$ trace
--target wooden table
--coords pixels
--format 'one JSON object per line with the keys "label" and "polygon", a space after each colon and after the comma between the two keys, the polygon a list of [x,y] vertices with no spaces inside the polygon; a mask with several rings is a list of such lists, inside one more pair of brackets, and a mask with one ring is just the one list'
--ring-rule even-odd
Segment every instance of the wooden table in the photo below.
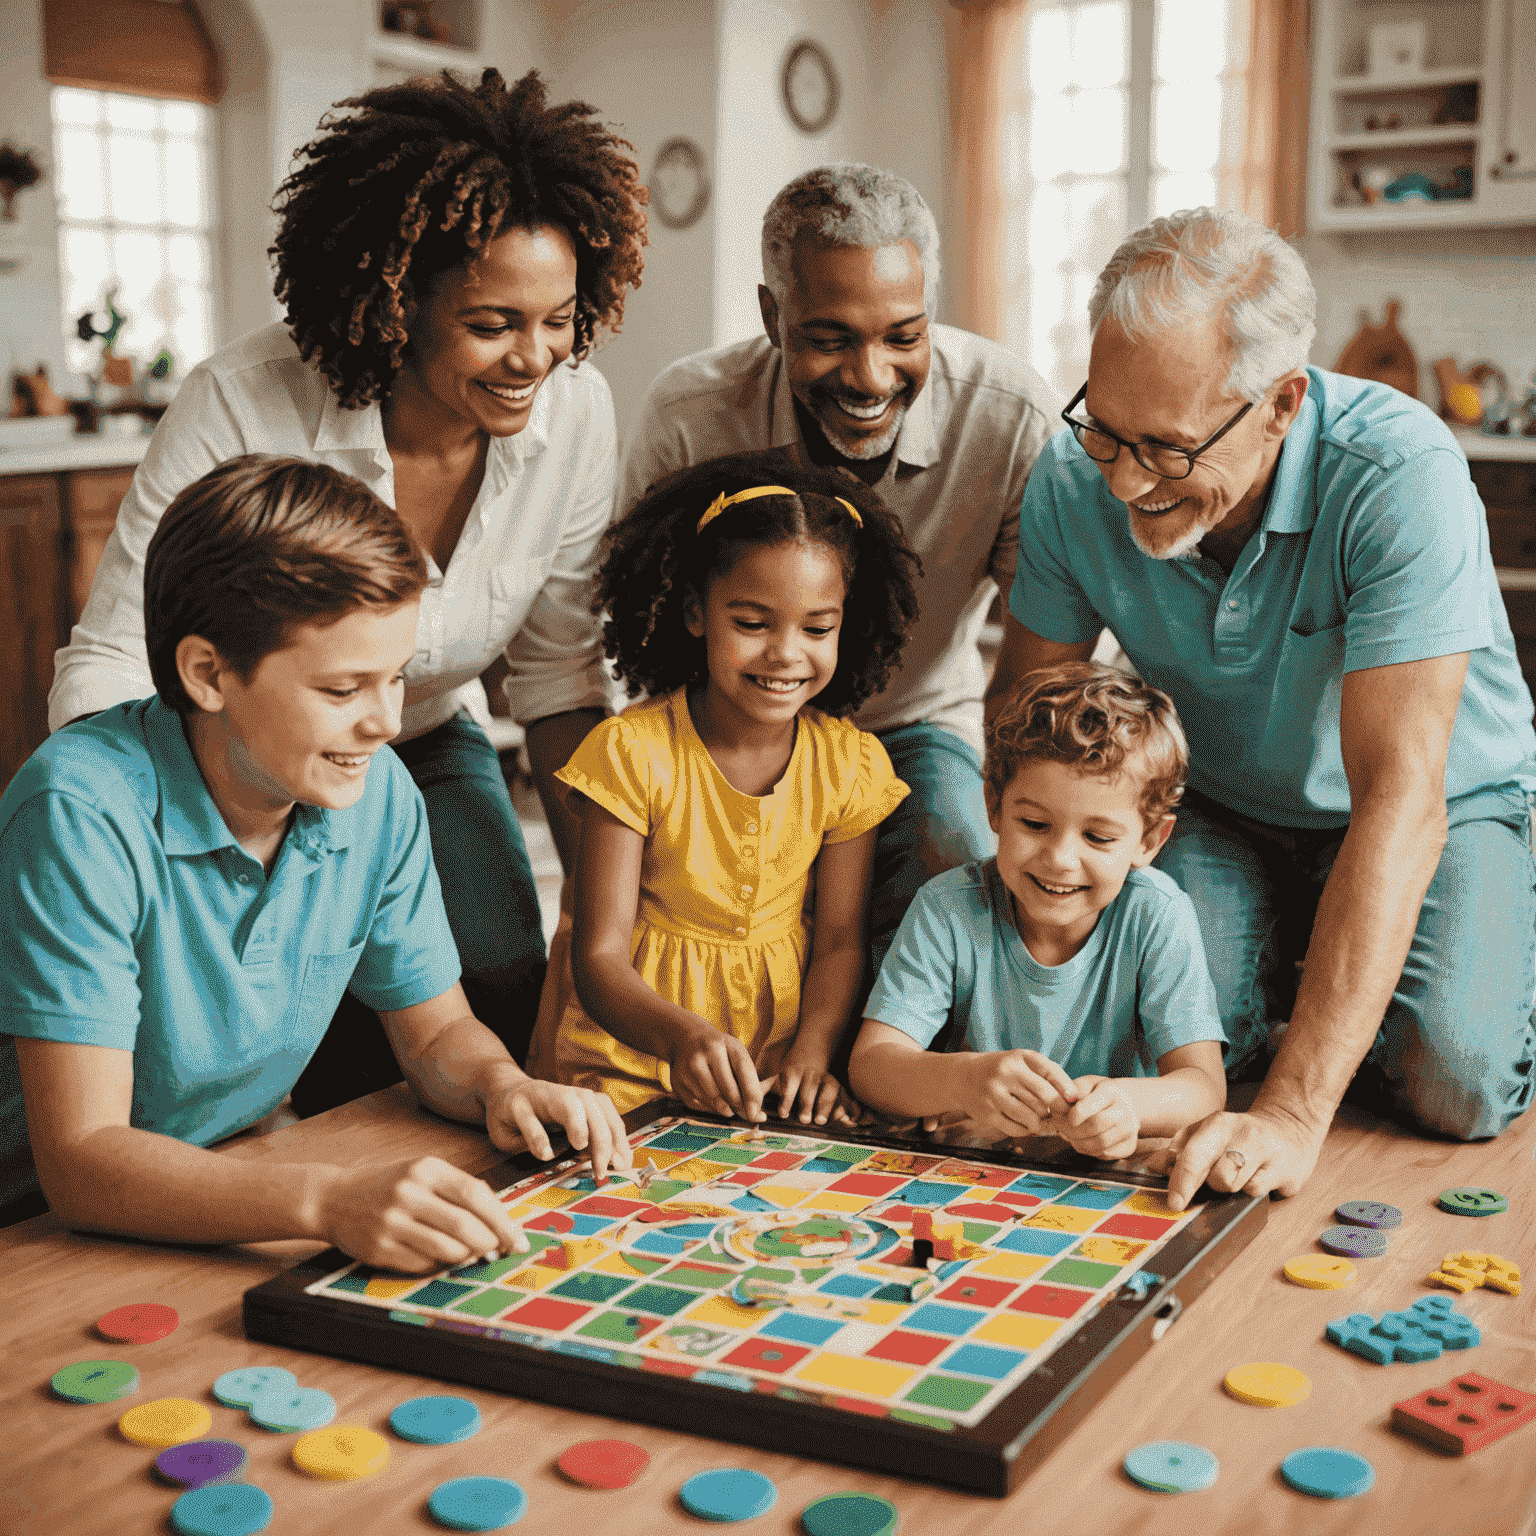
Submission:
{"label": "wooden table", "polygon": [[[746,1528],[765,1536],[799,1533],[798,1511],[816,1496],[849,1488],[880,1493],[899,1506],[903,1536],[1142,1536],[1340,1532],[1427,1536],[1529,1536],[1536,1530],[1536,1424],[1466,1459],[1447,1457],[1386,1429],[1391,1404],[1468,1369],[1535,1391],[1536,1378],[1536,1112],[1494,1143],[1461,1145],[1423,1140],[1346,1107],[1332,1131],[1318,1172],[1300,1196],[1270,1205],[1267,1227],[1014,1497],[999,1501],[609,1419],[453,1386],[479,1405],[486,1427],[464,1444],[432,1449],[394,1439],[389,1467],[362,1483],[315,1483],[288,1460],[295,1437],[254,1430],[242,1412],[214,1405],[209,1388],[225,1369],[279,1362],[338,1400],[338,1420],[385,1432],[392,1407],[432,1386],[401,1373],[249,1343],[240,1326],[241,1293],[316,1248],[291,1242],[195,1251],[69,1233],[48,1215],[2,1232],[4,1376],[0,1397],[0,1533],[166,1532],[174,1493],[152,1476],[153,1453],[122,1440],[114,1423],[129,1402],[185,1395],[212,1405],[213,1435],[243,1442],[251,1456],[248,1477],[272,1494],[275,1532],[320,1536],[438,1529],[424,1511],[427,1496],[442,1480],[476,1473],[513,1477],[530,1497],[519,1532],[620,1536],[709,1528],[680,1511],[675,1492],[692,1473],[736,1464],[764,1471],[779,1487],[778,1505]],[[1372,1365],[1323,1341],[1325,1322],[1350,1311],[1399,1309],[1427,1291],[1422,1278],[1445,1253],[1469,1247],[1502,1252],[1534,1276],[1518,1299],[1478,1290],[1457,1303],[1484,1331],[1480,1348],[1421,1364]],[[498,1157],[484,1136],[423,1113],[400,1086],[267,1136],[228,1143],[225,1155],[249,1159],[314,1160],[357,1166],[429,1151],[478,1172]],[[1303,1291],[1280,1278],[1284,1260],[1309,1250],[1339,1201],[1375,1197],[1400,1206],[1407,1216],[1386,1258],[1359,1262],[1359,1280],[1345,1292]],[[1213,1489],[1180,1497],[1147,1492],[1119,1471],[1126,1450],[1151,1439],[1185,1439],[1212,1449],[1223,1469]],[[1294,1493],[1277,1476],[1283,1455],[1303,1445],[1338,1445],[1366,1455],[1378,1473],[1372,1492],[1337,1504]],[[642,1444],[653,1458],[647,1477],[625,1493],[590,1492],[565,1483],[552,1461],[576,1440],[616,1434]],[[137,1398],[116,1405],[70,1406],[51,1395],[48,1378],[65,1363],[94,1356],[131,1359],[143,1376]],[[1238,1404],[1220,1388],[1227,1369],[1251,1359],[1288,1362],[1311,1376],[1312,1397],[1296,1408],[1269,1410]],[[93,1321],[116,1304],[158,1300],[177,1307],[182,1323],[169,1339],[142,1346],[108,1346],[94,1334]],[[1508,1214],[1475,1220],[1441,1213],[1433,1203],[1441,1188],[1466,1184],[1499,1188],[1511,1201]]]}

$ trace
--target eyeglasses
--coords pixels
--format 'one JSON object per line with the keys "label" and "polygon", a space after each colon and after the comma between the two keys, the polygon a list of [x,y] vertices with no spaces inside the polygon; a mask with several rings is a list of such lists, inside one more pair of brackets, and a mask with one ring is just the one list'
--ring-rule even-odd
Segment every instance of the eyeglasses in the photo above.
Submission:
{"label": "eyeglasses", "polygon": [[1086,382],[1061,414],[1062,418],[1072,429],[1077,440],[1089,457],[1099,464],[1113,464],[1122,448],[1127,448],[1141,467],[1163,479],[1176,480],[1186,478],[1192,473],[1196,460],[1237,424],[1253,407],[1254,402],[1248,402],[1207,440],[1193,450],[1179,448],[1152,440],[1134,444],[1098,426],[1076,418],[1070,413],[1086,399]]}

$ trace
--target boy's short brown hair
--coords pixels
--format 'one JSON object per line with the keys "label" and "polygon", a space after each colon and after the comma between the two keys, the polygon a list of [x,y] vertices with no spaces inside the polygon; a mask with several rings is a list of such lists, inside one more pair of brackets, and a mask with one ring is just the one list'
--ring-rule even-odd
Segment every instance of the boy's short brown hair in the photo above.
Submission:
{"label": "boy's short brown hair", "polygon": [[162,700],[184,716],[196,711],[177,670],[176,649],[183,638],[194,634],[208,641],[243,680],[265,656],[284,647],[294,626],[337,620],[361,606],[391,607],[417,596],[428,582],[428,567],[417,543],[398,515],[357,479],[330,466],[291,457],[250,454],[228,460],[182,490],[168,506],[149,544],[145,557],[144,610],[146,645],[152,679]]}
{"label": "boy's short brown hair", "polygon": [[1165,692],[1105,666],[1084,662],[1037,670],[1024,677],[987,726],[984,789],[989,811],[995,815],[1010,782],[1026,762],[1037,760],[1061,762],[1095,777],[1116,777],[1135,758],[1145,778],[1138,807],[1148,830],[1173,811],[1181,798],[1190,763],[1187,743],[1172,700]]}

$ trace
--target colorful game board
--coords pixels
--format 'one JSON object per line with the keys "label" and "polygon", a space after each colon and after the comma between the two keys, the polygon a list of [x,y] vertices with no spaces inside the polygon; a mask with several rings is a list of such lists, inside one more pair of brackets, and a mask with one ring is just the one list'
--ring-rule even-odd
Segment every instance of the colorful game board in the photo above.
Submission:
{"label": "colorful game board", "polygon": [[[1060,1435],[1080,1415],[1057,1412],[1093,1381],[1095,1399],[1149,1344],[1156,1315],[1175,1316],[1262,1224],[1264,1204],[1233,1196],[1173,1214],[1151,1180],[1089,1178],[1027,1165],[1013,1156],[847,1131],[817,1135],[776,1127],[764,1133],[650,1107],[629,1117],[636,1166],[595,1185],[585,1164],[510,1160],[490,1176],[534,1250],[411,1279],[367,1269],[334,1250],[246,1295],[246,1327],[251,1336],[470,1381],[561,1403],[1002,1493],[1040,1458],[1017,1455],[1019,1435],[1035,1438],[1058,1416]],[[937,1253],[928,1267],[914,1260],[914,1229]]]}

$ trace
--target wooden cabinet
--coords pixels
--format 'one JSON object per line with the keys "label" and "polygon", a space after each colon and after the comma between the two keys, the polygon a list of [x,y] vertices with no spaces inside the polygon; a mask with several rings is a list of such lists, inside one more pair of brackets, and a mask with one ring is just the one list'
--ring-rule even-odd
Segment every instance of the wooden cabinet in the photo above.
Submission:
{"label": "wooden cabinet", "polygon": [[1531,461],[1472,459],[1473,448],[1468,449],[1471,474],[1486,509],[1492,559],[1499,572],[1501,590],[1523,672],[1532,693],[1536,696],[1536,444]]}
{"label": "wooden cabinet", "polygon": [[119,506],[133,478],[133,466],[79,470],[62,475],[66,512],[71,542],[68,572],[71,625],[77,621],[84,607],[101,553],[114,528]]}

